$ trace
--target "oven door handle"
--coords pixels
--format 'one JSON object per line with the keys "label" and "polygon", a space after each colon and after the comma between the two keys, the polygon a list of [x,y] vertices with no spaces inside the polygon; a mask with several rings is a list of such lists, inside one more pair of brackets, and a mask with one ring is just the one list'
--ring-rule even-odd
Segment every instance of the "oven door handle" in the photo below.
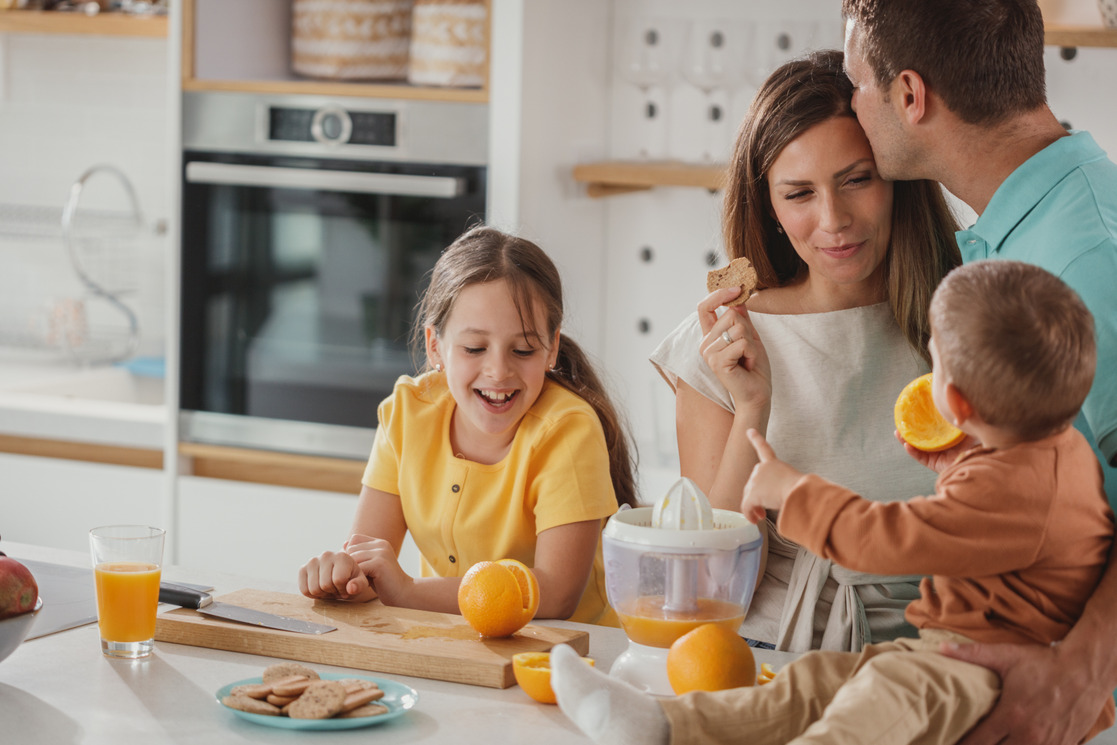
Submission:
{"label": "oven door handle", "polygon": [[464,178],[384,173],[376,173],[232,164],[194,161],[186,164],[186,179],[188,183],[229,185],[251,187],[300,189],[440,198],[453,198],[462,194],[465,188]]}

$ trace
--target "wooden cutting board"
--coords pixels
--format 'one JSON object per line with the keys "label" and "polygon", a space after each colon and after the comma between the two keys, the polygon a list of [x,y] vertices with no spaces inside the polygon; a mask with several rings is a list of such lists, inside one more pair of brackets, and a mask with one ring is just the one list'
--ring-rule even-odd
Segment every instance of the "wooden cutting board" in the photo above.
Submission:
{"label": "wooden cutting board", "polygon": [[580,655],[588,654],[589,638],[587,632],[529,624],[509,638],[482,638],[458,615],[389,607],[378,601],[359,603],[315,600],[299,595],[245,589],[219,597],[215,601],[337,627],[337,631],[316,635],[270,629],[205,616],[191,609],[179,609],[159,614],[154,639],[161,641],[388,673],[505,689],[515,684],[510,658],[518,652],[547,651],[560,642],[571,645]]}

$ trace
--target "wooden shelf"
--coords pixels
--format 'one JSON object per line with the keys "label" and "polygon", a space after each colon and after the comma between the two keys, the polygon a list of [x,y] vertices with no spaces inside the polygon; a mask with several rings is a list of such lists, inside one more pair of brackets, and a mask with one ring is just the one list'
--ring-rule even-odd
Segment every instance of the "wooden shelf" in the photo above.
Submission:
{"label": "wooden shelf", "polygon": [[576,181],[586,183],[588,196],[601,197],[644,190],[659,186],[699,187],[713,191],[721,189],[724,182],[726,164],[695,164],[676,161],[605,161],[576,165],[572,172]]}
{"label": "wooden shelf", "polygon": [[166,16],[144,16],[119,13],[102,13],[92,16],[72,12],[16,10],[2,10],[0,14],[0,33],[20,33],[65,34],[166,38],[168,31],[168,21]]}
{"label": "wooden shelf", "polygon": [[[277,94],[297,94],[442,101],[466,103],[487,103],[489,99],[488,80],[480,88],[461,88],[411,85],[405,82],[323,80],[297,76],[291,72],[287,51],[290,46],[290,5],[270,0],[236,0],[238,13],[225,13],[221,4],[228,0],[176,0],[182,6],[182,91],[214,91]],[[242,41],[236,50],[220,49],[220,64],[199,65],[199,33],[208,38],[217,30],[225,36]],[[486,37],[491,33],[491,0],[486,0]],[[211,59],[216,51],[212,47],[206,53]],[[213,25],[218,22],[226,24],[218,29]]]}
{"label": "wooden shelf", "polygon": [[303,79],[252,80],[227,80],[187,78],[182,81],[182,89],[189,91],[209,91],[248,92],[274,94],[306,94],[328,96],[353,96],[417,100],[430,100],[475,103],[486,103],[488,99],[488,90],[472,88],[442,88],[413,86],[405,83],[396,84],[378,83],[343,82]]}
{"label": "wooden shelf", "polygon": [[1117,29],[1103,27],[1077,26],[1047,26],[1045,36],[1046,45],[1064,47],[1104,47],[1117,48]]}

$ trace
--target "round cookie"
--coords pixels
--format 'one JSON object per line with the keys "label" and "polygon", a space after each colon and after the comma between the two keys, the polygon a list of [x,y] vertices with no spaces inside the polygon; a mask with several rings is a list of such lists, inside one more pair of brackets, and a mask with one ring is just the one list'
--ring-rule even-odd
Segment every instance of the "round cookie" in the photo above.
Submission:
{"label": "round cookie", "polygon": [[226,696],[222,699],[222,703],[231,708],[251,713],[272,716],[279,716],[281,712],[279,708],[267,702],[253,698],[243,694],[231,694]]}
{"label": "round cookie", "polygon": [[387,706],[375,703],[369,703],[357,708],[338,714],[336,718],[356,718],[382,715],[387,713],[391,710]]}
{"label": "round cookie", "polygon": [[274,664],[265,669],[262,677],[263,683],[271,683],[277,680],[294,676],[304,676],[313,680],[318,680],[320,676],[313,670],[298,663],[288,662]]}
{"label": "round cookie", "polygon": [[299,697],[284,709],[291,718],[302,719],[323,719],[332,717],[341,711],[347,695],[344,685],[338,681],[328,680],[319,680],[311,683]]}

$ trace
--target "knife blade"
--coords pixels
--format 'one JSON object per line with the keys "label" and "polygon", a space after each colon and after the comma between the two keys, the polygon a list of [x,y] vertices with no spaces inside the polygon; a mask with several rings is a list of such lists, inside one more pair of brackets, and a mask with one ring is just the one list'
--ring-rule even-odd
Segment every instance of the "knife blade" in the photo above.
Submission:
{"label": "knife blade", "polygon": [[311,622],[215,601],[209,593],[196,590],[186,585],[164,582],[160,584],[159,601],[193,609],[203,614],[237,622],[276,629],[316,635],[335,631],[336,627]]}

